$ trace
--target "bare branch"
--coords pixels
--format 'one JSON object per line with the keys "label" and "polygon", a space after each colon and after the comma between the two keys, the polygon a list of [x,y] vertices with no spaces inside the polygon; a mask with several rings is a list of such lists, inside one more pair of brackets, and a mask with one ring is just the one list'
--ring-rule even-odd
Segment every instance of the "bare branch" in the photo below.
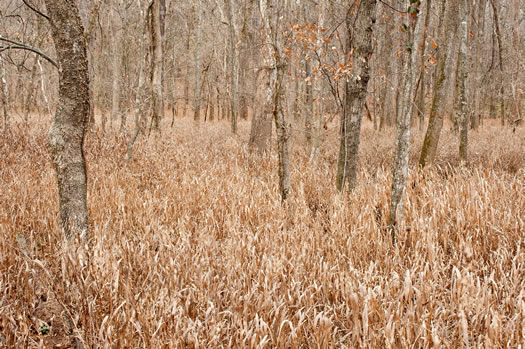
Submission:
{"label": "bare branch", "polygon": [[25,5],[33,11],[39,15],[43,17],[49,21],[50,19],[49,17],[40,11],[29,3],[28,4],[27,0],[22,0]]}
{"label": "bare branch", "polygon": [[30,51],[35,53],[39,55],[45,59],[57,68],[59,68],[58,65],[55,60],[50,57],[49,56],[38,49],[24,44],[10,39],[5,38],[1,36],[0,37],[0,41],[3,41],[8,43],[12,45],[5,46],[0,48],[2,52],[3,51],[10,49],[21,49]]}

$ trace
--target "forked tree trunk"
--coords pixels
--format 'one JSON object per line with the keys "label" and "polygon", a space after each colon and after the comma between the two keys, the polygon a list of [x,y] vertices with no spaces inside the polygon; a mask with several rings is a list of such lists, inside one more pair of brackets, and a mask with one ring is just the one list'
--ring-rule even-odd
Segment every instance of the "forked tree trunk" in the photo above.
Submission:
{"label": "forked tree trunk", "polygon": [[[373,27],[375,19],[376,0],[364,0],[359,3],[358,8],[353,15],[348,14],[346,20],[348,40],[350,44],[348,48],[353,54],[352,60],[353,64],[352,74],[345,80],[345,102],[342,119],[339,157],[337,169],[336,186],[339,191],[343,191],[346,183],[349,193],[355,188],[357,183],[357,166],[362,116],[366,99],[369,79],[370,59],[373,52]],[[355,21],[355,29],[351,28]]]}
{"label": "forked tree trunk", "polygon": [[77,5],[74,1],[45,0],[59,65],[59,96],[58,107],[49,132],[49,146],[57,176],[61,224],[66,237],[70,238],[78,234],[82,240],[87,241],[88,237],[87,184],[85,159],[83,149],[83,145],[86,127],[89,115],[89,76],[85,37]]}

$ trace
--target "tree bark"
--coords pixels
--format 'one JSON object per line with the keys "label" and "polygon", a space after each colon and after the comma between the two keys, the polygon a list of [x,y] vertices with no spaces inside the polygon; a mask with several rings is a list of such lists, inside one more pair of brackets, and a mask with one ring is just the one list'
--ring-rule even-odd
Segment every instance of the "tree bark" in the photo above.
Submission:
{"label": "tree bark", "polygon": [[290,176],[289,129],[286,123],[281,104],[282,90],[282,78],[285,65],[281,62],[280,45],[280,28],[271,26],[274,13],[270,10],[269,5],[270,0],[260,0],[260,9],[263,20],[266,40],[266,45],[268,49],[266,63],[270,71],[269,82],[269,87],[267,93],[267,97],[264,109],[264,113],[273,117],[276,127],[279,163],[278,164],[279,188],[282,202],[285,202],[290,194]]}
{"label": "tree bark", "polygon": [[146,73],[146,68],[148,65],[148,59],[150,56],[145,46],[147,42],[148,19],[149,17],[148,9],[144,10],[139,2],[141,16],[143,19],[142,42],[140,46],[142,61],[141,59],[139,70],[138,85],[135,97],[135,105],[134,116],[135,128],[127,146],[127,159],[131,161],[132,157],[133,146],[138,136],[143,129],[142,124],[144,119],[143,92]]}
{"label": "tree bark", "polygon": [[433,94],[427,129],[419,161],[419,166],[424,167],[434,162],[437,151],[441,130],[443,125],[442,102],[444,98],[444,89],[447,76],[446,72],[450,70],[448,68],[451,64],[451,54],[449,54],[454,43],[453,39],[458,18],[457,14],[458,10],[458,6],[457,1],[453,1],[450,0],[443,4],[444,16],[440,16],[445,20],[445,25],[440,34],[438,45],[440,51],[438,59],[438,65],[436,70],[433,90]]}
{"label": "tree bark", "polygon": [[89,113],[89,77],[88,64],[84,32],[76,2],[55,0],[45,0],[59,65],[59,98],[58,107],[49,132],[49,146],[57,176],[61,224],[66,237],[70,238],[79,235],[82,240],[87,241],[88,237],[87,182],[86,167],[83,145]]}
{"label": "tree bark", "polygon": [[236,60],[237,52],[235,42],[235,28],[234,21],[233,12],[231,4],[231,0],[224,0],[225,6],[225,10],[228,22],[229,43],[230,73],[231,99],[231,109],[232,113],[231,122],[231,130],[234,135],[237,134],[238,122],[238,83]]}
{"label": "tree bark", "polygon": [[[112,67],[113,71],[112,90],[112,105],[111,110],[110,125],[120,119],[120,109],[121,87],[122,40],[121,33],[122,35],[122,21],[119,21],[119,15],[113,7],[113,4],[110,4],[111,8],[111,29],[113,38],[112,43]],[[118,0],[114,6],[121,7]]]}
{"label": "tree bark", "polygon": [[[357,11],[352,12],[356,15],[348,14],[346,20],[349,52],[353,52],[352,60],[353,66],[351,75],[347,77],[345,83],[345,104],[343,109],[339,157],[337,169],[336,186],[339,191],[343,191],[346,183],[349,194],[357,185],[357,167],[362,116],[368,88],[370,65],[370,59],[373,52],[372,40],[373,36],[373,26],[375,22],[375,14],[376,0],[364,0],[359,3]],[[355,29],[351,28],[355,21]]]}
{"label": "tree bark", "polygon": [[458,58],[458,73],[456,77],[458,81],[457,85],[458,87],[459,117],[459,126],[460,130],[459,141],[459,155],[460,163],[466,163],[468,159],[468,132],[469,114],[467,110],[466,88],[467,74],[468,76],[467,65],[467,51],[468,29],[468,16],[469,12],[467,6],[467,0],[461,0],[461,21],[460,26],[461,40]]}
{"label": "tree bark", "polygon": [[164,118],[164,102],[162,78],[163,64],[163,52],[161,26],[161,0],[153,0],[151,10],[152,55],[151,74],[152,98],[152,129],[160,132],[160,123]]}
{"label": "tree bark", "polygon": [[6,72],[2,55],[0,55],[0,75],[1,89],[3,109],[4,119],[4,131],[7,131],[9,128],[9,120],[10,122],[9,113],[9,100],[8,95],[7,78],[7,74]]}
{"label": "tree bark", "polygon": [[200,61],[201,45],[201,36],[202,14],[202,0],[200,0],[198,4],[198,12],[196,34],[196,43],[194,56],[195,62],[195,86],[193,107],[194,111],[194,125],[198,127],[200,122],[201,93],[201,65]]}
{"label": "tree bark", "polygon": [[[397,121],[397,128],[395,146],[391,200],[390,211],[388,223],[389,228],[392,234],[392,241],[396,242],[396,233],[398,222],[402,219],[404,206],[403,197],[408,176],[408,165],[410,146],[411,128],[410,130],[416,79],[418,68],[418,47],[420,47],[422,38],[421,34],[424,24],[418,17],[412,18],[408,15],[407,45],[405,63],[405,72],[406,76],[402,92],[403,102],[403,107],[400,111]],[[411,6],[418,6],[414,4]]]}

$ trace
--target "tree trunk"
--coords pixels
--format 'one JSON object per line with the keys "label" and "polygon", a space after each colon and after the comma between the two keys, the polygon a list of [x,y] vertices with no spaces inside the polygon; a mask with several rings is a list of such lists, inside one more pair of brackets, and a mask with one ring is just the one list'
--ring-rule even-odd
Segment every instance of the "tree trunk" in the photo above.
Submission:
{"label": "tree trunk", "polygon": [[[353,54],[352,59],[353,65],[352,74],[345,80],[345,104],[343,110],[339,157],[337,169],[336,186],[339,191],[343,191],[346,183],[349,194],[357,185],[357,166],[362,116],[367,94],[371,56],[373,52],[373,25],[375,21],[375,14],[376,0],[364,0],[359,3],[359,8],[354,12],[355,16],[348,14],[346,19],[347,33],[349,43],[348,48]],[[351,28],[355,21],[355,29]]]}
{"label": "tree trunk", "polygon": [[425,115],[424,111],[425,107],[424,101],[425,93],[425,55],[426,47],[427,29],[429,25],[430,17],[431,4],[431,0],[427,0],[425,15],[425,23],[423,28],[422,37],[422,43],[421,47],[417,47],[416,49],[420,50],[420,68],[419,83],[419,87],[416,105],[417,106],[416,113],[418,117],[419,126],[419,130],[421,133],[424,129],[424,123]]}
{"label": "tree trunk", "polygon": [[194,125],[198,127],[200,120],[201,94],[201,65],[200,61],[201,45],[201,36],[202,14],[202,0],[199,1],[197,12],[198,11],[196,34],[195,60],[195,86],[193,107],[194,111]]}
{"label": "tree trunk", "polygon": [[[122,35],[122,21],[119,21],[119,16],[113,8],[113,4],[110,4],[111,8],[111,27],[113,39],[112,42],[112,66],[113,70],[112,91],[112,102],[110,122],[111,126],[115,120],[115,122],[120,119],[120,109],[121,87],[122,40],[121,33]],[[120,7],[120,1],[117,1],[114,6]]]}
{"label": "tree trunk", "polygon": [[494,0],[491,0],[491,4],[493,9],[494,21],[494,27],[498,44],[498,57],[500,72],[500,104],[501,108],[500,111],[501,125],[504,126],[505,124],[505,89],[503,61],[503,50],[502,37],[500,32],[499,23],[499,18],[497,8],[495,5]]}
{"label": "tree trunk", "polygon": [[142,39],[140,47],[141,53],[141,60],[139,70],[138,84],[135,99],[135,107],[134,116],[135,128],[131,138],[130,139],[127,146],[127,159],[132,160],[132,154],[133,146],[138,136],[143,129],[142,124],[144,119],[143,92],[146,73],[146,68],[148,65],[148,59],[150,56],[145,46],[147,42],[148,19],[149,15],[142,7],[139,2],[141,17],[143,20]]}
{"label": "tree trunk", "polygon": [[151,18],[152,50],[151,80],[152,94],[152,129],[160,132],[160,123],[164,118],[164,102],[162,78],[163,64],[163,52],[161,26],[161,0],[153,0],[151,10]]}
{"label": "tree trunk", "polygon": [[[404,193],[408,176],[408,165],[410,146],[411,129],[410,129],[416,79],[418,68],[418,47],[420,47],[422,38],[421,33],[424,25],[423,21],[418,20],[417,15],[414,19],[408,16],[407,51],[405,59],[405,72],[406,76],[402,93],[403,103],[403,107],[400,111],[397,121],[397,128],[395,146],[391,200],[389,219],[388,224],[392,234],[392,241],[396,242],[396,231],[398,223],[402,218],[404,205],[403,198]],[[419,6],[416,4],[411,4],[411,8]]]}
{"label": "tree trunk", "polygon": [[282,202],[286,201],[290,193],[290,179],[289,130],[285,120],[281,104],[282,90],[282,82],[283,70],[285,66],[281,61],[280,46],[280,29],[277,24],[272,28],[272,20],[275,14],[269,8],[269,0],[260,0],[260,9],[263,20],[265,34],[268,50],[266,62],[270,70],[269,85],[264,111],[264,113],[272,115],[275,123],[277,136],[279,164],[278,165],[279,189]]}
{"label": "tree trunk", "polygon": [[307,59],[305,63],[306,80],[305,87],[305,113],[304,117],[305,129],[305,133],[307,146],[307,150],[311,153],[312,143],[312,136],[313,128],[312,130],[313,108],[313,81],[311,61]]}
{"label": "tree trunk", "polygon": [[52,33],[59,65],[59,98],[58,107],[49,132],[49,146],[57,176],[61,224],[66,237],[70,238],[78,233],[82,240],[88,241],[87,183],[86,168],[83,146],[87,121],[89,116],[89,76],[85,37],[83,28],[76,3],[57,0],[45,0],[48,14],[50,18]]}
{"label": "tree trunk", "polygon": [[[451,65],[452,56],[449,52],[454,44],[454,35],[457,24],[457,17],[458,7],[457,1],[449,1],[443,4],[444,15],[439,18],[445,18],[445,25],[440,34],[438,48],[440,51],[438,65],[436,69],[431,107],[429,116],[429,120],[419,161],[419,166],[424,167],[429,164],[433,163],[436,155],[441,131],[443,124],[443,119],[442,108],[445,83],[447,77],[446,73],[450,69],[446,69]],[[448,46],[444,43],[448,42]]]}
{"label": "tree trunk", "polygon": [[468,132],[469,114],[467,110],[466,89],[466,84],[468,72],[467,69],[467,51],[468,29],[468,18],[469,12],[467,6],[467,0],[461,0],[461,23],[460,27],[461,39],[458,61],[458,73],[456,77],[458,81],[458,98],[460,110],[459,121],[460,134],[459,137],[459,155],[460,163],[466,163],[468,159],[467,149],[468,145]]}
{"label": "tree trunk", "polygon": [[232,6],[231,5],[231,0],[225,0],[225,10],[228,22],[229,22],[228,28],[229,30],[229,47],[230,69],[231,103],[231,109],[232,113],[231,122],[231,130],[233,134],[237,134],[238,122],[238,88],[237,84],[238,80],[237,75],[236,59],[235,36],[235,30]]}
{"label": "tree trunk", "polygon": [[4,131],[7,131],[9,128],[9,102],[8,93],[7,80],[7,76],[2,55],[0,55],[0,75],[1,89],[3,109],[4,119]]}

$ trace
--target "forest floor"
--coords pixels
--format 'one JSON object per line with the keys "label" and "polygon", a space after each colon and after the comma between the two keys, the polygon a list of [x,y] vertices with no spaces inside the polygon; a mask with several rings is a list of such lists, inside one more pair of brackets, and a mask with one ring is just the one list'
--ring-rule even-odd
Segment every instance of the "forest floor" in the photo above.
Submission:
{"label": "forest floor", "polygon": [[517,347],[525,344],[525,126],[513,132],[489,122],[481,129],[470,133],[470,164],[458,168],[456,135],[444,129],[436,165],[423,171],[415,170],[423,136],[415,131],[404,221],[395,246],[385,228],[389,205],[394,130],[379,133],[364,125],[358,187],[351,195],[338,195],[334,186],[338,144],[335,125],[324,143],[315,164],[309,164],[301,135],[294,135],[292,155],[292,194],[286,205],[281,204],[277,186],[277,156],[251,154],[247,146],[249,122],[240,122],[240,137],[232,138],[226,122],[203,123],[197,132],[189,119],[177,119],[174,128],[165,128],[160,137],[138,138],[132,162],[126,160],[126,140],[114,132],[89,132],[85,147],[88,166],[88,202],[92,239],[89,262],[79,260],[77,253],[65,245],[59,229],[56,180],[46,145],[47,129],[42,121],[30,131],[15,131],[0,138],[0,348],[29,347],[60,348],[75,347],[179,348],[290,348],[369,347],[373,348],[444,347]]}

